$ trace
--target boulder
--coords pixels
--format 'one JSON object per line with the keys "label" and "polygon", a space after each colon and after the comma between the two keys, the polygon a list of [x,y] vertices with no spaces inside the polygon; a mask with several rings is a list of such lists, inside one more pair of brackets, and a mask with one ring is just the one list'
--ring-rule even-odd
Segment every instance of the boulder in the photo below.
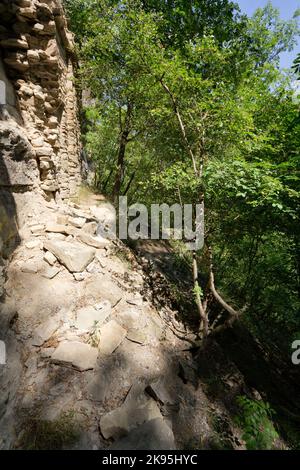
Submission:
{"label": "boulder", "polygon": [[125,401],[122,406],[106,414],[101,418],[100,423],[101,432],[106,439],[113,437],[115,438],[123,436],[130,432],[133,429],[148,421],[158,418],[162,418],[159,408],[155,401],[144,393],[144,388],[143,384],[137,383],[131,389]]}
{"label": "boulder", "polygon": [[71,272],[82,272],[94,258],[95,254],[95,250],[91,248],[84,246],[78,243],[74,242],[48,240],[44,242],[44,248],[49,251]]}

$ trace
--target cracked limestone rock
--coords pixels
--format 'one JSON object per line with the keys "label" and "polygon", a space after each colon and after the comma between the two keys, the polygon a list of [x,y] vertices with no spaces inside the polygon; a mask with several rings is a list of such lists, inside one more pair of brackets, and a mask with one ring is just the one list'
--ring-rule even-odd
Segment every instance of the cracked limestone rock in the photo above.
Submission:
{"label": "cracked limestone rock", "polygon": [[127,333],[127,331],[114,320],[111,321],[102,326],[100,330],[100,340],[99,349],[101,355],[108,355],[113,353],[121,343],[124,339]]}
{"label": "cracked limestone rock", "polygon": [[89,370],[95,367],[98,355],[98,349],[91,346],[87,344],[77,341],[62,341],[59,345],[54,352],[51,357],[51,361],[60,364],[75,368],[81,371]]}
{"label": "cracked limestone rock", "polygon": [[58,241],[51,240],[47,240],[44,244],[44,248],[51,252],[70,272],[82,272],[95,257],[95,250],[91,248],[87,247],[75,242],[71,242],[56,240]]}
{"label": "cracked limestone rock", "polygon": [[44,344],[54,333],[58,328],[59,327],[59,323],[54,319],[50,318],[46,322],[42,324],[36,329],[34,333],[34,337],[32,343],[35,346],[40,346]]}
{"label": "cracked limestone rock", "polygon": [[135,428],[147,422],[157,418],[162,418],[159,407],[154,400],[145,394],[143,384],[138,383],[133,385],[123,405],[101,417],[100,423],[101,431],[104,437],[107,439],[112,437],[117,438],[127,434]]}

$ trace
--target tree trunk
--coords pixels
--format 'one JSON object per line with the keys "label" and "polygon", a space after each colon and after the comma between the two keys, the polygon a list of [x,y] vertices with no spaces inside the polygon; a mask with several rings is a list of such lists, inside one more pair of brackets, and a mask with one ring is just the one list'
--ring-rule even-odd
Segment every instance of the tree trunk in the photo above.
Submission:
{"label": "tree trunk", "polygon": [[198,311],[200,318],[200,330],[203,330],[203,335],[205,338],[208,334],[208,322],[207,315],[202,303],[200,292],[200,288],[198,280],[198,267],[196,255],[196,253],[194,250],[193,255],[193,272],[194,292],[195,298]]}
{"label": "tree trunk", "polygon": [[113,169],[111,169],[107,178],[102,187],[102,191],[105,192],[106,188],[111,177],[113,172]]}
{"label": "tree trunk", "polygon": [[134,179],[136,173],[136,169],[132,174],[129,180],[123,193],[124,197],[127,194]]}
{"label": "tree trunk", "polygon": [[[197,255],[195,251],[193,253],[193,263],[192,261],[194,287],[196,304],[201,321],[200,324],[200,329],[203,330],[203,336],[205,340],[210,332],[209,329],[209,324],[207,311],[208,293],[210,292],[223,309],[229,313],[229,318],[225,324],[216,329],[224,328],[228,325],[231,325],[238,317],[241,312],[238,312],[231,307],[222,297],[215,288],[212,251],[210,246],[208,246],[209,256],[209,274],[208,291],[206,295],[206,300],[202,302],[199,286],[198,277],[198,272]],[[188,153],[191,159],[195,176],[201,179],[203,175],[204,159],[204,135],[201,136],[199,154],[200,159],[199,170],[197,167],[197,158],[189,141],[184,123],[175,97],[170,89],[164,81],[162,76],[159,80],[164,90],[170,97],[174,113],[178,121],[182,137]],[[201,194],[200,199],[200,203],[204,203],[204,194]]]}
{"label": "tree trunk", "polygon": [[119,198],[121,186],[123,179],[125,167],[125,156],[127,143],[131,128],[132,104],[129,102],[127,106],[126,116],[125,119],[124,126],[122,126],[121,131],[119,147],[118,153],[117,168],[117,172],[114,185],[113,192],[113,199],[116,203],[118,196]]}

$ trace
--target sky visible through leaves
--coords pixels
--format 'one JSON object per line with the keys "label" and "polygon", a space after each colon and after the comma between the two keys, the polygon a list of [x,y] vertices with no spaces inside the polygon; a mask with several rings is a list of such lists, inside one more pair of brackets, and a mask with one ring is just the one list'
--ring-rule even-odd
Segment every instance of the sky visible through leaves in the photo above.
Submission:
{"label": "sky visible through leaves", "polygon": [[[293,17],[295,11],[300,8],[300,0],[272,0],[273,6],[279,9],[283,19],[289,19]],[[242,11],[246,13],[251,16],[257,8],[263,7],[267,4],[269,0],[236,0],[240,7]],[[296,57],[300,52],[300,38],[299,36],[297,45],[293,51],[281,54],[281,68],[290,68],[293,62]],[[299,19],[300,22],[300,16]]]}

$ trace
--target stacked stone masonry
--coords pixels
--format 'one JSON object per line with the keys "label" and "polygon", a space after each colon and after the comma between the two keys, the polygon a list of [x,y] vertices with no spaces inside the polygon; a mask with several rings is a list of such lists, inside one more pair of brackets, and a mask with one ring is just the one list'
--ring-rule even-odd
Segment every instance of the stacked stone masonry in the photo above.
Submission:
{"label": "stacked stone masonry", "polygon": [[48,198],[66,199],[75,194],[80,182],[80,134],[74,74],[75,58],[73,36],[68,29],[64,10],[60,0],[0,0],[0,125],[0,188],[25,188],[40,191]]}

